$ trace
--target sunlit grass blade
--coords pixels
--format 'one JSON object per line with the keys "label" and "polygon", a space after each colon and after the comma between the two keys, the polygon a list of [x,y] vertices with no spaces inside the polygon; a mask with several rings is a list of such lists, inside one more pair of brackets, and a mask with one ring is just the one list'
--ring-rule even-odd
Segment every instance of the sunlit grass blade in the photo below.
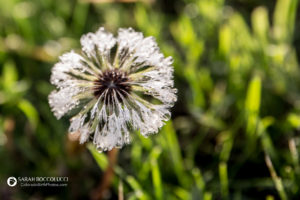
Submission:
{"label": "sunlit grass blade", "polygon": [[228,199],[229,192],[228,185],[229,183],[228,182],[227,165],[225,162],[221,162],[219,165],[219,174],[220,178],[221,192],[223,199]]}
{"label": "sunlit grass blade", "polygon": [[169,153],[173,163],[174,169],[175,172],[179,182],[184,186],[187,186],[187,178],[184,171],[183,161],[180,148],[175,130],[174,131],[173,125],[171,121],[168,121],[164,127],[163,129],[163,133],[166,140],[167,141],[168,149],[167,149]]}
{"label": "sunlit grass blade", "polygon": [[210,192],[205,192],[204,195],[203,200],[212,200],[212,193]]}
{"label": "sunlit grass blade", "polygon": [[127,175],[126,180],[131,187],[134,191],[136,197],[141,200],[149,200],[151,199],[147,193],[142,189],[142,187],[138,181],[132,176],[128,176]]}
{"label": "sunlit grass blade", "polygon": [[0,81],[5,89],[8,90],[12,90],[12,86],[17,83],[18,77],[18,73],[14,62],[12,61],[7,61],[4,65],[2,71],[1,79]]}
{"label": "sunlit grass blade", "polygon": [[257,127],[259,112],[260,108],[261,96],[261,79],[258,75],[254,76],[250,82],[248,87],[247,94],[245,102],[245,107],[247,118],[247,133],[250,135],[248,136],[252,136],[255,134]]}
{"label": "sunlit grass blade", "polygon": [[102,153],[99,153],[99,152],[91,143],[87,145],[87,147],[91,153],[96,162],[100,168],[104,171],[108,167],[109,163],[108,159],[106,155]]}
{"label": "sunlit grass blade", "polygon": [[234,135],[232,131],[227,131],[223,133],[224,137],[225,137],[223,143],[222,149],[220,155],[220,160],[223,161],[227,162],[230,156],[231,151],[233,146],[234,138],[233,140],[233,135]]}
{"label": "sunlit grass blade", "polygon": [[27,118],[28,118],[31,125],[34,130],[37,126],[39,121],[39,119],[38,113],[35,107],[28,101],[24,99],[23,99],[19,101],[18,106],[21,111],[23,111]]}
{"label": "sunlit grass blade", "polygon": [[224,56],[227,56],[229,53],[231,46],[231,38],[232,36],[230,31],[231,31],[230,27],[227,25],[223,25],[220,30],[219,33],[219,53]]}
{"label": "sunlit grass blade", "polygon": [[286,195],[282,181],[283,180],[279,177],[278,177],[276,172],[274,168],[271,160],[269,155],[266,152],[265,154],[265,161],[268,168],[270,172],[272,178],[274,182],[276,188],[278,192],[281,199],[282,200],[287,200],[287,195]]}
{"label": "sunlit grass blade", "polygon": [[297,10],[297,8],[298,0],[278,0],[275,8],[273,20],[274,22],[274,34],[277,40],[281,41],[282,42],[287,42],[287,41],[291,42],[294,29],[294,22]]}
{"label": "sunlit grass blade", "polygon": [[173,189],[173,191],[178,198],[182,200],[186,200],[190,199],[190,195],[191,196],[189,192],[184,189],[180,187],[177,187]]}
{"label": "sunlit grass blade", "polygon": [[152,170],[152,178],[154,189],[155,199],[160,200],[164,199],[163,198],[163,187],[160,173],[160,169],[158,163],[158,157],[159,157],[161,153],[161,149],[155,146],[151,153],[150,161]]}
{"label": "sunlit grass blade", "polygon": [[268,12],[266,8],[264,7],[257,7],[253,12],[251,18],[253,19],[251,20],[254,33],[260,40],[262,42],[267,42],[269,31],[269,21]]}
{"label": "sunlit grass blade", "polygon": [[196,168],[195,167],[192,171],[192,174],[194,178],[196,185],[197,188],[202,192],[204,192],[205,188],[205,182],[201,172],[200,169]]}

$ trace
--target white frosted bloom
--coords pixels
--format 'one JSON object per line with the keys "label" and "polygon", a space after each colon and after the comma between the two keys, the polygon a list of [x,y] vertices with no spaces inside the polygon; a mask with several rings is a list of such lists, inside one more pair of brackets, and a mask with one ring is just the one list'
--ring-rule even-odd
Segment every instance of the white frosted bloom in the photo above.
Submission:
{"label": "white frosted bloom", "polygon": [[137,130],[145,137],[158,131],[170,117],[170,109],[176,100],[176,89],[174,88],[172,58],[170,57],[165,58],[161,52],[153,37],[144,37],[142,33],[136,32],[131,28],[125,29],[119,29],[117,39],[102,27],[95,33],[89,33],[81,37],[80,42],[82,46],[82,53],[78,54],[72,51],[61,56],[59,62],[53,66],[50,82],[58,88],[49,95],[49,104],[57,120],[68,113],[76,113],[70,120],[69,133],[80,132],[80,144],[91,140],[100,151],[104,151],[130,143],[130,131]]}

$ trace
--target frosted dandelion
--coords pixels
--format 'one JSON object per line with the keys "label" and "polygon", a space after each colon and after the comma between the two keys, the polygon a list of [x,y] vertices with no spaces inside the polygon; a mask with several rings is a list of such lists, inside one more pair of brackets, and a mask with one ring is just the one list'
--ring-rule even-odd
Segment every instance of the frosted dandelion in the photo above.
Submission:
{"label": "frosted dandelion", "polygon": [[100,151],[110,150],[114,147],[121,147],[125,144],[130,143],[130,132],[134,130],[139,130],[142,135],[146,137],[151,134],[156,133],[170,117],[170,109],[176,100],[176,90],[173,86],[173,76],[172,57],[165,58],[159,49],[153,37],[144,37],[142,33],[136,32],[131,28],[127,29],[119,29],[117,39],[102,27],[95,33],[89,33],[81,37],[82,53],[79,54],[72,51],[64,54],[60,57],[60,61],[54,65],[52,69],[51,82],[57,89],[51,92],[49,96],[49,104],[57,120],[68,113],[74,115],[70,120],[69,133],[80,132],[80,144],[91,140]]}

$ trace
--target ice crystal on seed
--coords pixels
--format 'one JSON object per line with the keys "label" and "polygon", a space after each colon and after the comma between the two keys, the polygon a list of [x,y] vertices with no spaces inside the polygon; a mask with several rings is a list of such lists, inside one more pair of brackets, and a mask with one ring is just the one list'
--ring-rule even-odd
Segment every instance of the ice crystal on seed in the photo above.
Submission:
{"label": "ice crystal on seed", "polygon": [[80,132],[80,144],[91,140],[100,151],[110,150],[115,147],[120,147],[130,142],[130,131],[137,130],[145,137],[158,131],[170,117],[170,109],[176,100],[176,90],[173,85],[173,69],[172,65],[173,61],[171,57],[164,57],[153,37],[144,37],[142,33],[134,31],[132,28],[124,29],[119,29],[117,39],[102,27],[95,33],[89,33],[81,37],[80,41],[83,53],[79,54],[72,51],[61,56],[59,62],[53,66],[50,82],[56,86],[56,90],[52,91],[49,96],[49,104],[57,120],[68,113],[78,113],[70,119],[69,133]]}

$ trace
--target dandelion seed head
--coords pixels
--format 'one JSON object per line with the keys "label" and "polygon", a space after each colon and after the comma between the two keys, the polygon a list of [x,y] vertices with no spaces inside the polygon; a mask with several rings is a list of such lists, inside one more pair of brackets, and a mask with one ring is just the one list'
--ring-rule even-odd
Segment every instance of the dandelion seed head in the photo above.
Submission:
{"label": "dandelion seed head", "polygon": [[70,52],[62,55],[52,69],[50,82],[57,88],[49,94],[49,103],[52,110],[57,119],[69,113],[76,113],[70,120],[69,133],[80,132],[79,143],[84,143],[90,141],[101,151],[105,151],[110,150],[115,147],[120,147],[131,142],[130,132],[137,130],[145,137],[158,132],[159,130],[170,117],[170,109],[177,100],[176,91],[174,87],[173,74],[172,57],[164,57],[153,37],[144,37],[142,33],[135,31],[131,28],[126,29],[120,28],[116,38],[102,27],[95,33],[88,33],[82,36],[80,40],[82,51],[81,53]]}
{"label": "dandelion seed head", "polygon": [[94,95],[97,99],[98,98],[103,94],[105,93],[105,97],[101,99],[107,104],[114,101],[114,95],[116,96],[120,103],[121,102],[125,99],[130,92],[131,88],[130,84],[130,80],[127,73],[121,70],[115,69],[110,69],[112,70],[107,70],[102,73],[98,75],[98,79],[94,82]]}

